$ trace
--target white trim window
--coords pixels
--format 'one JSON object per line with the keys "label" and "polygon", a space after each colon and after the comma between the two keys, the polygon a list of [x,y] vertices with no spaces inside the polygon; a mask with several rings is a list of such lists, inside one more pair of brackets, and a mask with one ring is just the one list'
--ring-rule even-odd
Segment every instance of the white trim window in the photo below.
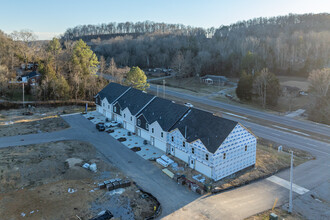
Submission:
{"label": "white trim window", "polygon": [[149,125],[147,123],[146,125],[146,129],[149,129]]}
{"label": "white trim window", "polygon": [[141,126],[141,120],[139,118],[137,121],[137,125],[140,126]]}
{"label": "white trim window", "polygon": [[114,112],[117,112],[117,109],[115,105],[114,108]]}

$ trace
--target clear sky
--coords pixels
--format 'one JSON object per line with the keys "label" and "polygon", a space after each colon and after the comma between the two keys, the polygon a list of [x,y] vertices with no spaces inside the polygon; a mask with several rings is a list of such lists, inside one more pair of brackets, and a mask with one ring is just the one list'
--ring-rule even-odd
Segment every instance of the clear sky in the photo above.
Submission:
{"label": "clear sky", "polygon": [[34,31],[40,40],[49,39],[56,35],[62,34],[68,28],[83,24],[96,24],[112,22],[121,22],[130,21],[135,22],[148,20],[157,22],[174,23],[179,23],[199,27],[217,27],[257,17],[268,17],[280,15],[286,15],[290,13],[300,14],[305,13],[330,13],[330,0],[240,0],[133,0],[0,0],[0,29],[8,33],[17,30],[28,29]]}

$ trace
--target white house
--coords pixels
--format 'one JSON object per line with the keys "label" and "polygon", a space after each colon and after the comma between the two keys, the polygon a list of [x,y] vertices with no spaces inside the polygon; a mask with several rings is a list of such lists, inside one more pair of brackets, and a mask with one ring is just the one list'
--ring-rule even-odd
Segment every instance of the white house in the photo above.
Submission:
{"label": "white house", "polygon": [[132,88],[124,86],[116,83],[109,83],[106,87],[101,90],[95,97],[96,108],[98,112],[102,113],[104,115],[112,120],[114,120],[114,114],[112,113],[113,105],[114,102],[123,95],[129,90]]}
{"label": "white house", "polygon": [[170,154],[186,162],[192,168],[215,180],[219,180],[240,170],[254,165],[256,160],[256,138],[252,133],[237,122],[215,116],[211,113],[192,108],[172,127],[168,137],[168,142],[171,147]]}
{"label": "white house", "polygon": [[114,116],[113,119],[121,123],[122,123],[124,128],[132,132],[136,132],[136,115],[152,101],[155,97],[155,96],[146,93],[136,89],[132,88],[129,90],[114,102],[112,112]]}
{"label": "white house", "polygon": [[187,163],[190,167],[211,178],[216,181],[243,169],[254,165],[256,161],[256,148],[257,140],[256,136],[242,125],[240,123],[216,116],[211,113],[182,105],[175,104],[174,102],[150,95],[142,91],[111,83],[96,96],[97,110],[108,117],[110,115],[112,119],[122,123],[127,130],[138,133],[136,134],[147,140],[156,147],[178,158]]}
{"label": "white house", "polygon": [[137,134],[143,138],[149,141],[154,146],[160,149],[165,152],[169,152],[169,145],[167,145],[167,137],[169,129],[190,109],[183,105],[178,105],[171,101],[157,97],[143,109],[137,117]]}

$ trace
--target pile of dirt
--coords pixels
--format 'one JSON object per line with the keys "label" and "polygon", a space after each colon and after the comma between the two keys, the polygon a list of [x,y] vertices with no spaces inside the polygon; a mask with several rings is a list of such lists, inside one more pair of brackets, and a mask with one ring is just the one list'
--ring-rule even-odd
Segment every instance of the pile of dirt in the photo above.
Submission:
{"label": "pile of dirt", "polygon": [[[5,216],[9,219],[19,219],[23,217],[29,217],[35,219],[78,219],[77,216],[83,219],[88,219],[97,215],[101,210],[108,209],[118,218],[125,219],[141,219],[152,214],[155,202],[142,198],[141,193],[135,185],[126,188],[122,194],[115,194],[104,189],[101,190],[97,188],[97,184],[102,181],[116,178],[127,179],[117,168],[113,166],[91,145],[85,142],[73,141],[62,141],[33,145],[12,147],[0,149],[0,216]],[[85,163],[97,163],[97,173],[93,172],[81,167]]]}

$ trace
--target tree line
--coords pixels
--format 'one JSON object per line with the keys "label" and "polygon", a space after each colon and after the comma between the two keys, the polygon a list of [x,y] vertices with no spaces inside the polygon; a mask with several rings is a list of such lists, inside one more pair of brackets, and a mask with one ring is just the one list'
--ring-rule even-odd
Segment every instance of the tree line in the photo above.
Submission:
{"label": "tree line", "polygon": [[[182,34],[183,27],[173,25],[174,29],[180,32],[173,31],[167,32],[160,31],[159,27],[150,29],[143,34],[134,36],[130,35],[123,35],[103,40],[96,38],[87,42],[98,56],[103,56],[108,63],[112,57],[119,66],[138,66],[142,68],[167,67],[172,67],[178,63],[177,59],[182,61],[182,76],[199,76],[209,74],[237,77],[244,71],[248,73],[257,72],[265,68],[276,74],[302,76],[307,77],[311,70],[329,66],[330,48],[330,14],[306,14],[302,15],[291,15],[268,18],[258,18],[240,22],[226,26],[222,26],[212,31],[205,29],[193,29]],[[83,37],[82,25],[78,30],[79,36]],[[207,36],[208,31],[215,33],[212,38]],[[128,32],[134,32],[133,29],[128,28]],[[86,34],[95,34],[94,30]],[[123,32],[121,28],[116,32]],[[63,43],[66,38],[62,37]]]}
{"label": "tree line", "polygon": [[169,33],[184,34],[188,35],[193,34],[204,34],[208,33],[210,34],[214,34],[214,28],[207,29],[199,28],[188,26],[181,24],[170,24],[148,21],[138,22],[135,23],[131,22],[127,22],[115,23],[117,22],[104,23],[97,25],[80,25],[72,28],[68,28],[63,35],[62,38],[66,40],[72,40],[72,39],[91,35],[95,36],[102,35],[125,34],[131,34],[136,33],[140,34],[157,32],[160,33]]}

